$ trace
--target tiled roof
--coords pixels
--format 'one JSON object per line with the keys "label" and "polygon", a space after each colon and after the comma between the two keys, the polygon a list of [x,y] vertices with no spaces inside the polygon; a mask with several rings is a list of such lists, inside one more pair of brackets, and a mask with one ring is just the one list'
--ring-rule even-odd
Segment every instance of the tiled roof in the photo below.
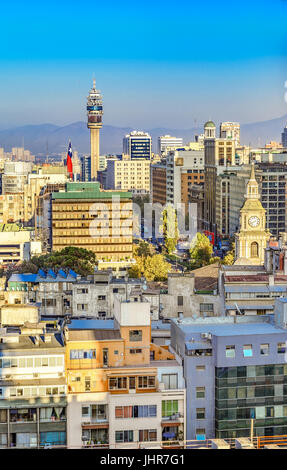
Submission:
{"label": "tiled roof", "polygon": [[191,272],[194,274],[195,280],[195,289],[198,290],[212,290],[217,289],[218,285],[219,263],[215,263],[210,265],[196,269]]}

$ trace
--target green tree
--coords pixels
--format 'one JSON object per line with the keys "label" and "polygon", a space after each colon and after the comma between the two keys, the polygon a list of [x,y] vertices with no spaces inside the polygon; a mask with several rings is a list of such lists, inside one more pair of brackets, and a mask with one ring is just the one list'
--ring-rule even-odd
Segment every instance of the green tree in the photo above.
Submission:
{"label": "green tree", "polygon": [[226,265],[232,265],[234,263],[235,251],[235,244],[233,241],[231,245],[231,250],[227,252],[224,258],[223,259],[223,264]]}
{"label": "green tree", "polygon": [[169,204],[166,209],[165,208],[162,215],[163,225],[163,236],[166,250],[169,254],[173,253],[176,247],[178,240],[179,236],[178,227],[177,217],[175,209]]}
{"label": "green tree", "polygon": [[134,245],[133,249],[135,257],[136,256],[145,256],[143,257],[152,256],[154,253],[155,255],[155,249],[153,245],[145,241],[140,241],[138,245]]}
{"label": "green tree", "polygon": [[136,263],[131,266],[128,273],[130,278],[136,278],[145,277],[149,281],[157,281],[166,280],[167,276],[171,269],[171,265],[165,261],[164,257],[160,254],[156,254],[156,255],[144,257],[145,256],[135,256]]}
{"label": "green tree", "polygon": [[94,252],[83,248],[73,247],[66,247],[60,251],[54,252],[49,254],[38,256],[32,257],[31,262],[39,268],[44,269],[72,269],[78,274],[85,276],[89,274],[93,274],[95,269],[96,263],[96,256]]}
{"label": "green tree", "polygon": [[213,251],[213,247],[210,241],[207,236],[202,233],[198,232],[193,239],[191,243],[190,252],[190,257],[192,264],[196,265],[196,267],[206,266],[206,265],[210,264],[210,259],[211,261]]}
{"label": "green tree", "polygon": [[152,257],[147,257],[145,264],[144,273],[144,277],[149,281],[163,281],[167,279],[168,273],[169,273],[171,269],[171,265],[167,262],[166,262],[164,258],[161,254],[157,254]]}
{"label": "green tree", "polygon": [[32,261],[28,261],[24,260],[17,269],[18,272],[21,273],[32,273],[36,274],[37,273],[39,268],[38,268],[36,264],[32,263]]}

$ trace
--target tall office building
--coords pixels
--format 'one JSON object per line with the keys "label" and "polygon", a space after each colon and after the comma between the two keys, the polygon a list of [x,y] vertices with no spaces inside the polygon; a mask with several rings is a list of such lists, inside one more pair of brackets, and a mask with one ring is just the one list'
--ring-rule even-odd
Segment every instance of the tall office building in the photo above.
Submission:
{"label": "tall office building", "polygon": [[53,251],[58,251],[68,246],[81,247],[95,252],[101,268],[112,267],[118,268],[128,266],[132,259],[132,236],[133,232],[132,193],[121,191],[101,191],[99,182],[84,182],[82,183],[66,183],[66,191],[53,192],[50,196],[51,217],[50,224],[50,232]]}
{"label": "tall office building", "polygon": [[287,165],[283,163],[260,163],[256,166],[262,171],[262,195],[261,197],[262,205],[266,211],[266,226],[270,231],[273,236],[279,237],[279,232],[286,232],[286,197],[287,187],[286,183],[287,179]]}
{"label": "tall office building", "polygon": [[81,181],[91,181],[91,157],[86,155],[81,157]]}
{"label": "tall office building", "polygon": [[93,87],[90,92],[87,98],[87,109],[88,121],[87,126],[90,130],[91,159],[91,177],[94,181],[97,177],[97,172],[99,169],[99,131],[102,126],[102,117],[103,113],[102,96],[98,90],[96,89],[95,79],[93,82]]}
{"label": "tall office building", "polygon": [[215,233],[217,224],[216,215],[216,182],[217,176],[227,170],[232,166],[235,166],[235,141],[223,138],[216,138],[216,129],[215,125],[212,121],[208,121],[204,127],[204,132],[205,136],[204,145],[205,173],[205,184],[204,209],[205,229]]}
{"label": "tall office building", "polygon": [[282,135],[281,133],[282,137],[282,146],[285,148],[287,148],[287,124],[284,129]]}
{"label": "tall office building", "polygon": [[220,126],[220,138],[231,139],[235,140],[235,143],[236,147],[240,145],[240,124],[237,122],[222,122]]}
{"label": "tall office building", "polygon": [[183,146],[183,138],[173,137],[169,135],[164,135],[166,136],[160,136],[158,139],[158,153],[159,155],[166,154],[168,149],[174,148],[178,148]]}
{"label": "tall office building", "polygon": [[132,159],[143,158],[151,160],[152,148],[152,139],[150,135],[146,133],[139,131],[134,131],[125,136],[123,140],[123,153],[130,156]]}

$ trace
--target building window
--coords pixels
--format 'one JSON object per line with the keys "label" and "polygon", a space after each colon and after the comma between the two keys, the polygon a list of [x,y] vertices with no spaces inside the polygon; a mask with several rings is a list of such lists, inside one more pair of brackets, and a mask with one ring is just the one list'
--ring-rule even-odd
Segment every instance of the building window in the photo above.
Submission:
{"label": "building window", "polygon": [[213,313],[214,311],[214,304],[210,303],[201,303],[200,306],[200,312],[203,313]]}
{"label": "building window", "polygon": [[227,345],[225,349],[227,359],[228,358],[234,358],[235,356],[235,345]]}
{"label": "building window", "polygon": [[161,379],[162,382],[164,383],[165,387],[166,390],[171,389],[177,389],[178,387],[178,374],[162,374]]}
{"label": "building window", "polygon": [[253,356],[252,345],[244,345],[243,348],[243,356],[246,357],[251,357]]}
{"label": "building window", "polygon": [[260,347],[260,354],[263,355],[268,355],[269,353],[269,344],[261,344]]}
{"label": "building window", "polygon": [[162,417],[169,417],[174,415],[178,413],[178,401],[176,400],[166,400],[162,401]]}
{"label": "building window", "polygon": [[252,244],[251,242],[251,257],[258,257],[259,255],[259,247],[257,242],[253,242]]}
{"label": "building window", "polygon": [[115,407],[115,418],[137,418],[152,417],[156,417],[157,415],[157,406],[155,405],[137,405],[133,406],[119,406]]}
{"label": "building window", "polygon": [[178,306],[183,306],[183,296],[178,296],[177,301],[178,299]]}
{"label": "building window", "polygon": [[85,377],[85,392],[89,392],[91,389],[91,378],[89,377]]}
{"label": "building window", "polygon": [[83,311],[88,309],[88,304],[77,304],[77,310],[79,311]]}
{"label": "building window", "polygon": [[90,349],[92,350],[70,350],[70,360],[81,359],[96,359],[96,350],[94,349]]}
{"label": "building window", "polygon": [[138,379],[138,388],[155,388],[155,376],[139,376]]}
{"label": "building window", "polygon": [[129,341],[131,342],[142,341],[142,330],[130,330],[129,333]]}
{"label": "building window", "polygon": [[136,377],[132,376],[133,377],[129,377],[129,389],[135,389],[136,387]]}
{"label": "building window", "polygon": [[196,398],[205,398],[205,387],[196,387]]}
{"label": "building window", "polygon": [[197,428],[196,431],[196,440],[205,440],[206,438],[206,432],[205,428]]}
{"label": "building window", "polygon": [[205,419],[205,408],[197,408],[196,411],[196,419]]}
{"label": "building window", "polygon": [[132,349],[130,349],[130,354],[138,354],[142,353],[142,349],[138,349],[134,348]]}
{"label": "building window", "polygon": [[205,371],[205,365],[198,365],[200,366],[196,366],[196,371],[198,372]]}
{"label": "building window", "polygon": [[157,433],[156,429],[153,429],[149,430],[139,430],[139,441],[142,442],[156,441],[157,439]]}
{"label": "building window", "polygon": [[88,406],[84,406],[83,408],[82,406],[82,417],[86,417],[89,416],[90,412],[89,414],[89,408]]}
{"label": "building window", "polygon": [[133,442],[133,431],[116,431],[115,434],[115,441],[119,443],[122,442]]}
{"label": "building window", "polygon": [[127,378],[125,377],[116,377],[112,378],[109,378],[109,388],[110,390],[123,389],[127,389]]}
{"label": "building window", "polygon": [[285,354],[286,352],[286,342],[281,342],[277,344],[277,350],[278,354]]}

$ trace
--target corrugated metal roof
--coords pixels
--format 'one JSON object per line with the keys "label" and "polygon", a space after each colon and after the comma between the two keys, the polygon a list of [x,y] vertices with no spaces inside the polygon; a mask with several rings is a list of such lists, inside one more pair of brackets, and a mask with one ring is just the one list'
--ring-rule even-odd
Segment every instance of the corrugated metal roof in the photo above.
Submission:
{"label": "corrugated metal roof", "polygon": [[[259,309],[266,310],[273,310],[274,306],[273,304],[243,304],[245,305],[239,304],[237,303],[239,309],[250,310],[255,310]],[[226,305],[226,309],[229,310],[237,310],[237,308],[235,304],[232,305],[228,304],[230,305]]]}
{"label": "corrugated metal roof", "polygon": [[28,273],[24,274],[15,274],[15,273],[11,275],[8,282],[35,282],[36,278],[37,278],[37,274]]}
{"label": "corrugated metal roof", "polygon": [[105,330],[109,329],[113,330],[114,328],[114,320],[110,320],[90,319],[74,319],[67,325],[69,330],[73,330],[74,329],[79,330],[84,329],[82,330],[87,330],[92,329],[90,330],[99,329],[105,329]]}
{"label": "corrugated metal roof", "polygon": [[121,335],[119,330],[113,330],[109,329],[107,330],[103,329],[95,330],[69,330],[69,341],[91,341],[96,340],[100,341],[105,340],[119,340],[121,339]]}

